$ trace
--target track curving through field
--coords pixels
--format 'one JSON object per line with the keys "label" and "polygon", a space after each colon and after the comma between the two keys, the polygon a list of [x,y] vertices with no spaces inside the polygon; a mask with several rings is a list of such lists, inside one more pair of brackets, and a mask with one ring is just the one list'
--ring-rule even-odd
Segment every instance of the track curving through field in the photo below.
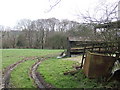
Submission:
{"label": "track curving through field", "polygon": [[[7,67],[3,72],[2,83],[2,87],[5,88],[9,88],[9,84],[11,73],[19,64],[24,62],[28,60],[31,60],[31,58],[32,57],[28,57],[24,58],[24,59],[17,62]],[[33,58],[32,59],[33,60],[37,58],[38,57],[35,57]]]}
{"label": "track curving through field", "polygon": [[41,73],[37,72],[38,65],[39,66],[42,62],[43,61],[49,59],[47,58],[40,58],[40,60],[39,60],[32,66],[30,70],[30,75],[29,73],[30,76],[34,81],[38,89],[39,88],[55,88],[53,86],[45,82],[43,78],[40,74]]}
{"label": "track curving through field", "polygon": [[50,57],[46,58],[40,57],[42,58],[38,57],[34,57],[33,59],[33,56],[31,60],[31,57],[28,57],[24,58],[24,59],[17,62],[9,66],[3,71],[2,84],[2,88],[10,88],[9,84],[10,82],[11,72],[20,64],[26,62],[24,61],[32,60],[36,60],[37,58],[37,62],[35,62],[35,65],[34,63],[30,69],[30,71],[29,75],[33,80],[37,87],[35,88],[52,88],[54,87],[44,82],[44,79],[42,77],[37,71],[38,66],[42,63],[41,62],[47,59],[52,58]]}

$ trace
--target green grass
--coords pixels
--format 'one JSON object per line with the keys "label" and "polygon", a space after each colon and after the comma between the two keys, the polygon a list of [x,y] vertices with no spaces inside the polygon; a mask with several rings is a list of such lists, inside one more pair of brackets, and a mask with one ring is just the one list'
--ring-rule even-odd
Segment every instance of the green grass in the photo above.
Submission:
{"label": "green grass", "polygon": [[64,50],[52,50],[42,49],[44,50],[40,49],[2,49],[2,67],[3,69],[12,64],[18,61],[23,59],[25,57],[37,56],[41,57],[45,57],[60,53],[61,52]]}
{"label": "green grass", "polygon": [[[86,78],[81,69],[78,73],[73,76],[69,75],[63,75],[64,72],[71,70],[73,70],[73,65],[78,64],[77,62],[73,61],[64,60],[60,59],[52,58],[51,59],[43,61],[40,65],[37,71],[41,73],[47,83],[51,84],[56,87],[59,88],[93,88],[114,87],[117,85],[120,86],[120,83],[112,82],[108,84],[106,82],[104,83],[98,83],[97,80],[90,79]],[[10,65],[20,60],[21,60],[26,57],[30,57],[34,56],[41,57],[48,57],[53,56],[57,54],[62,52],[64,50],[50,50],[32,49],[3,49],[2,52],[2,64],[3,68],[5,68]],[[12,72],[11,75],[10,83],[14,86],[18,88],[33,88],[35,87],[33,81],[29,76],[29,70],[33,64],[34,64],[36,60],[30,60],[32,61],[27,61],[18,65]]]}
{"label": "green grass", "polygon": [[[2,53],[2,69],[4,69],[10,65],[17,62],[18,61],[23,59],[27,57],[31,57],[35,56],[40,57],[48,57],[56,55],[58,55],[64,50],[48,50],[42,49],[44,50],[38,49],[1,49]],[[31,68],[31,67],[35,62],[35,60],[31,60],[33,61],[27,61],[23,63],[22,63],[15,68],[11,73],[11,76],[10,83],[14,86],[18,88],[30,88],[34,87],[33,81],[30,78],[28,74],[29,72],[29,68]]]}
{"label": "green grass", "polygon": [[[43,61],[43,63],[39,66],[38,71],[39,72],[41,73],[47,83],[51,84],[56,87],[59,88],[81,88],[86,87],[86,86],[90,88],[91,87],[93,87],[94,82],[89,83],[87,82],[88,80],[83,81],[84,76],[80,71],[79,75],[75,75],[75,77],[70,75],[64,75],[63,73],[70,70],[74,70],[73,69],[72,65],[73,66],[78,63],[74,61],[63,60],[59,59],[48,59],[50,60]],[[85,83],[87,84],[84,84]]]}
{"label": "green grass", "polygon": [[34,88],[35,87],[33,81],[29,76],[30,67],[36,62],[33,60],[29,60],[31,61],[27,61],[23,63],[22,63],[19,65],[12,71],[10,81],[12,84],[13,85],[15,86],[13,87],[22,88]]}
{"label": "green grass", "polygon": [[[41,73],[41,74],[45,80],[45,82],[46,82],[52,85],[57,88],[102,88],[106,87],[111,88],[110,84],[111,85],[114,84],[113,86],[116,84],[114,83],[110,83],[112,84],[104,82],[101,83],[97,81],[99,80],[94,79],[90,79],[86,78],[82,70],[82,69],[77,73],[74,75],[64,75],[63,73],[66,71],[73,70],[72,66],[76,65],[74,64],[79,64],[74,61],[71,61],[59,59],[48,59],[50,60],[43,61],[41,65],[39,67],[37,71]],[[119,84],[118,87],[120,84],[120,82]]]}

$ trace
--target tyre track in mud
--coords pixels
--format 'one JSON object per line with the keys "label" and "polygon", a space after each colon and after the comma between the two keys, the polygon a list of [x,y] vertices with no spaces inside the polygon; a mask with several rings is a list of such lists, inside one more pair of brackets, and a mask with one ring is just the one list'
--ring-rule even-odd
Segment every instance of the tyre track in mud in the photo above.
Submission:
{"label": "tyre track in mud", "polygon": [[44,89],[48,88],[55,88],[55,87],[45,82],[45,81],[41,74],[38,72],[37,71],[38,66],[45,60],[56,57],[57,56],[59,55],[58,54],[54,55],[50,55],[46,57],[40,57],[36,58],[39,60],[31,67],[29,75],[34,81],[35,85],[36,83],[37,88],[42,89],[46,90]]}
{"label": "tyre track in mud", "polygon": [[20,64],[26,61],[31,60],[36,60],[36,59],[39,61],[35,62],[35,65],[34,63],[30,69],[29,75],[33,80],[37,87],[38,88],[45,88],[43,89],[48,88],[55,88],[53,86],[45,82],[43,77],[41,76],[39,72],[36,71],[38,67],[42,62],[42,61],[46,60],[50,58],[53,58],[51,57],[46,57],[48,58],[40,57],[33,57],[35,58],[31,57],[25,57],[24,59],[17,62],[9,66],[4,70],[3,74],[4,74],[2,78],[2,88],[10,88],[9,85],[11,74],[12,71]]}
{"label": "tyre track in mud", "polygon": [[9,88],[9,83],[12,70],[14,70],[19,64],[24,62],[28,60],[33,60],[37,58],[37,57],[32,58],[34,57],[25,57],[24,59],[17,62],[9,66],[3,71],[2,84],[2,88]]}
{"label": "tyre track in mud", "polygon": [[36,74],[36,71],[38,67],[41,62],[39,59],[31,68],[30,71],[29,76],[33,79],[35,84],[36,84],[37,88],[45,88],[45,87],[38,78]]}
{"label": "tyre track in mud", "polygon": [[25,57],[21,60],[13,64],[12,64],[3,70],[2,77],[2,88],[10,88],[10,85],[9,84],[12,70],[14,70],[19,64],[24,62],[28,60],[37,60],[35,59],[39,60],[34,64],[32,66],[30,69],[30,71],[29,75],[34,81],[38,88],[55,88],[53,86],[45,82],[43,77],[41,76],[39,72],[36,72],[36,71],[38,67],[41,63],[41,62],[50,58],[56,57],[56,56],[60,54],[55,54],[57,55],[47,55],[47,57],[40,57],[36,56],[30,57]]}
{"label": "tyre track in mud", "polygon": [[37,69],[40,64],[45,60],[49,59],[51,57],[47,58],[41,58],[32,66],[30,70],[30,74],[29,74],[32,79],[33,79],[35,84],[36,84],[37,88],[45,88],[43,89],[48,88],[55,88],[53,86],[45,82],[43,77],[41,76],[39,72],[37,72]]}

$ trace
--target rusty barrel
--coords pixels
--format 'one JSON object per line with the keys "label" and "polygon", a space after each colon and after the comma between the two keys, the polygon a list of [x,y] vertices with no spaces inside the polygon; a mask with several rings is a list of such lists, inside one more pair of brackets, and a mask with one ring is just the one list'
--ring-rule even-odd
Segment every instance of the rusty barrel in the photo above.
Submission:
{"label": "rusty barrel", "polygon": [[85,62],[84,63],[83,70],[85,74],[88,78],[95,78],[106,77],[110,74],[115,61],[115,57],[109,56],[104,55],[95,53],[87,52],[86,55]]}

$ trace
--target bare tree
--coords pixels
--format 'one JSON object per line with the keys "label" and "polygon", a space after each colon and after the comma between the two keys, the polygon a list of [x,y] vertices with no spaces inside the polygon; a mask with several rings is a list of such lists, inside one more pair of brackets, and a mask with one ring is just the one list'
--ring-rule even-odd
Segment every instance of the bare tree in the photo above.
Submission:
{"label": "bare tree", "polygon": [[[106,4],[106,3],[101,5],[98,7],[97,8],[91,16],[91,13],[88,11],[87,10],[85,14],[79,13],[81,14],[77,16],[81,17],[84,21],[86,23],[91,23],[95,28],[97,24],[98,25],[102,24],[100,25],[105,24],[103,25],[110,23],[114,21],[117,21],[118,19],[118,14],[117,16],[118,11],[117,6],[118,8],[118,1],[117,3],[111,4]],[[116,38],[117,28],[112,29],[108,27],[106,28],[99,28],[99,29],[96,33],[96,28],[95,31],[96,37],[101,36],[102,39],[106,41],[110,41],[115,39]]]}
{"label": "bare tree", "polygon": [[[85,33],[88,31],[90,34],[90,31],[88,30],[86,31],[85,29],[90,27],[89,26],[85,26],[77,22],[73,21],[65,20],[59,21],[58,19],[54,18],[50,18],[48,19],[40,19],[32,21],[27,19],[20,20],[17,25],[17,27],[19,30],[20,31],[16,31],[7,29],[7,30],[3,32],[4,37],[3,38],[3,47],[6,48],[42,48],[40,49],[49,48],[55,48],[53,49],[61,48],[65,48],[66,46],[66,39],[67,37],[73,35],[71,36],[82,35],[80,36],[85,35],[89,33]],[[73,34],[72,32],[73,30]]]}
{"label": "bare tree", "polygon": [[32,46],[32,26],[31,25],[32,21],[28,19],[23,19],[19,21],[17,25],[17,28],[23,31],[24,31],[24,33],[26,37],[27,38],[25,38],[28,44],[28,48],[31,48]]}

